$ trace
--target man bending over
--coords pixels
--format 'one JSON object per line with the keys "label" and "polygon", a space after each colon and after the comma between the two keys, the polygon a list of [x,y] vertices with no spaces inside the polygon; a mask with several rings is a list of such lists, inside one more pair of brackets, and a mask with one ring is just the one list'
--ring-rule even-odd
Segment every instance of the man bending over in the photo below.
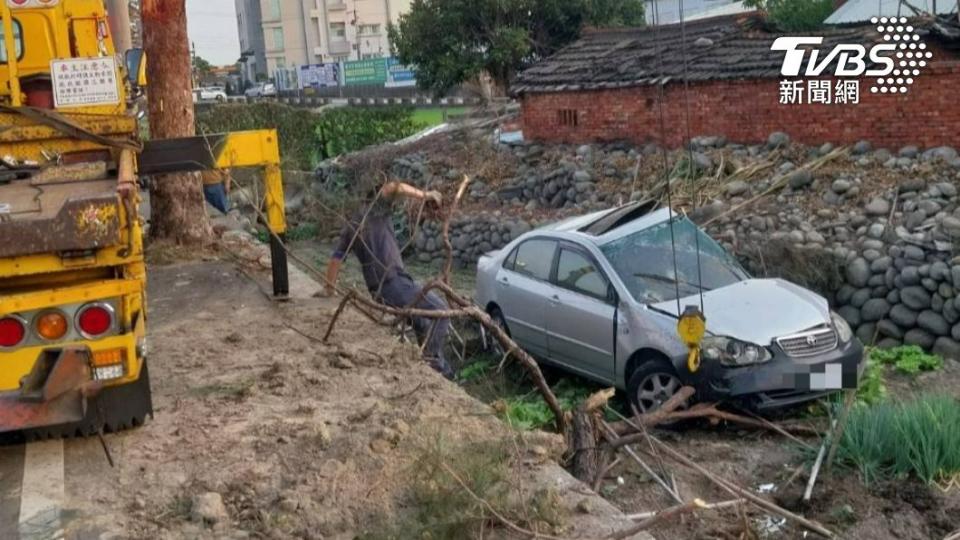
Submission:
{"label": "man bending over", "polygon": [[[392,203],[399,198],[417,199],[438,209],[442,201],[442,195],[435,191],[425,192],[407,184],[391,180],[378,191],[369,192],[363,205],[351,215],[342,230],[339,241],[327,268],[327,293],[332,295],[343,261],[349,253],[355,254],[361,265],[365,283],[371,295],[376,301],[395,308],[411,308],[438,310],[447,310],[447,304],[432,291],[425,295],[421,295],[422,288],[405,270],[400,251],[394,232],[392,217]],[[444,357],[443,350],[450,324],[447,319],[432,319],[414,316],[412,323],[419,342],[423,348],[425,358],[432,367],[449,379],[453,378],[453,371]]]}

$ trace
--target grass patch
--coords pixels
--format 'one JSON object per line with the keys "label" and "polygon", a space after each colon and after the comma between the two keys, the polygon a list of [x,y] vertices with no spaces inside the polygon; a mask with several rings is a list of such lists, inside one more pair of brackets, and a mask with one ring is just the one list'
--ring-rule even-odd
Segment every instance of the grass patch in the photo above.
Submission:
{"label": "grass patch", "polygon": [[912,345],[886,349],[874,349],[869,353],[869,358],[883,365],[891,365],[898,371],[905,374],[914,375],[922,371],[934,371],[943,368],[943,359],[938,356],[926,353],[918,346]]}
{"label": "grass patch", "polygon": [[948,479],[960,473],[960,402],[949,396],[926,395],[912,401],[900,403],[885,402],[872,406],[857,405],[851,412],[838,448],[838,457],[841,462],[857,469],[865,483],[913,475],[927,484]]}
{"label": "grass patch", "polygon": [[411,468],[410,486],[411,510],[407,515],[386,517],[371,526],[370,531],[359,536],[360,540],[452,539],[475,538],[499,525],[489,508],[470,494],[462,485],[502,515],[521,526],[540,533],[555,533],[564,526],[565,516],[556,493],[545,489],[518,500],[508,480],[511,474],[512,444],[508,439],[469,444],[469,447],[452,447],[441,437],[437,437],[422,452]]}
{"label": "grass patch", "polygon": [[448,118],[458,115],[463,115],[469,110],[465,107],[445,108],[416,108],[412,114],[413,121],[421,127],[426,128],[442,124],[444,121],[444,112],[445,110]]}

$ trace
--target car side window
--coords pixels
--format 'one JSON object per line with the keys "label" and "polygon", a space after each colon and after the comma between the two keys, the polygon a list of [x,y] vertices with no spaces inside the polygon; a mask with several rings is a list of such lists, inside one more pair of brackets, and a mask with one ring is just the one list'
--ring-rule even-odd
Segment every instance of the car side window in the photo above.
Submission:
{"label": "car side window", "polygon": [[556,246],[556,242],[551,240],[535,240],[526,241],[517,248],[514,264],[512,269],[516,272],[541,280],[549,280]]}
{"label": "car side window", "polygon": [[515,264],[516,259],[519,248],[515,248],[505,260],[503,264],[503,268],[510,270],[514,270]]}
{"label": "car side window", "polygon": [[585,256],[579,252],[567,249],[561,249],[557,271],[557,286],[603,300],[607,299],[608,289],[608,282],[598,268]]}

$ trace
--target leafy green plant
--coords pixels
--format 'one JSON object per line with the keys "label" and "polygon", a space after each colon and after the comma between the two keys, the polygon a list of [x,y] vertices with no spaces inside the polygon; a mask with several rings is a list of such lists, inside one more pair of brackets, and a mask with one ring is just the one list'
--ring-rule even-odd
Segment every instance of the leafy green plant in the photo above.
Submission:
{"label": "leafy green plant", "polygon": [[746,0],[744,5],[766,11],[768,19],[780,30],[789,32],[796,31],[814,30],[823,26],[823,22],[835,10],[833,0]]}
{"label": "leafy green plant", "polygon": [[887,391],[884,381],[884,365],[873,357],[873,355],[868,355],[866,360],[867,365],[857,390],[857,400],[862,403],[869,405],[874,405],[883,401],[887,395]]}
{"label": "leafy green plant", "polygon": [[892,365],[899,371],[906,374],[915,374],[921,371],[933,371],[943,368],[943,359],[938,356],[926,353],[918,346],[912,345],[886,349],[873,349],[870,354],[870,358],[884,365]]}
{"label": "leafy green plant", "polygon": [[422,127],[413,120],[413,109],[404,107],[388,107],[364,108],[342,107],[323,112],[315,129],[315,135],[323,146],[325,157],[333,157],[383,143],[396,141],[414,134]]}
{"label": "leafy green plant", "polygon": [[197,110],[196,123],[197,134],[210,134],[263,129],[277,129],[283,167],[304,170],[313,170],[321,157],[321,142],[316,135],[316,126],[320,121],[320,115],[304,109],[300,109],[277,103],[264,103],[251,104],[230,104],[216,105]]}
{"label": "leafy green plant", "polygon": [[[533,392],[524,396],[508,398],[501,401],[499,405],[494,406],[500,410],[505,420],[512,426],[518,429],[525,430],[540,429],[548,426],[554,422],[554,415],[547,404],[538,393]],[[590,395],[590,389],[575,382],[570,379],[563,379],[552,388],[563,410],[571,410]]]}
{"label": "leafy green plant", "polygon": [[289,241],[301,241],[314,239],[318,236],[319,228],[317,224],[313,223],[302,223],[288,230],[286,234],[286,239]]}
{"label": "leafy green plant", "polygon": [[912,475],[927,483],[944,480],[960,473],[960,402],[950,396],[926,395],[913,401],[902,403],[885,402],[873,406],[857,405],[851,412],[838,447],[838,457],[841,462],[853,466],[859,471],[864,482],[869,484],[881,479]]}
{"label": "leafy green plant", "polygon": [[481,358],[468,364],[461,368],[458,374],[458,378],[461,383],[469,383],[487,376],[488,373],[495,365],[492,359],[486,358]]}

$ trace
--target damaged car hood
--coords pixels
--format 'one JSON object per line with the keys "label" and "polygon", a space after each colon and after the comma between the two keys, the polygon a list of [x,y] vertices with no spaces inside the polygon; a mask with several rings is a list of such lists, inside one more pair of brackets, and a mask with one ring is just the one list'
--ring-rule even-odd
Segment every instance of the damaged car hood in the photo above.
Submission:
{"label": "damaged car hood", "polygon": [[[707,331],[714,335],[730,337],[760,345],[769,345],[775,338],[800,332],[830,322],[830,313],[827,301],[817,294],[780,279],[755,280],[744,281],[705,293],[703,297]],[[672,300],[651,305],[650,307],[673,316],[677,316],[677,300]],[[694,295],[680,299],[681,309],[689,305],[700,305],[699,296]]]}

